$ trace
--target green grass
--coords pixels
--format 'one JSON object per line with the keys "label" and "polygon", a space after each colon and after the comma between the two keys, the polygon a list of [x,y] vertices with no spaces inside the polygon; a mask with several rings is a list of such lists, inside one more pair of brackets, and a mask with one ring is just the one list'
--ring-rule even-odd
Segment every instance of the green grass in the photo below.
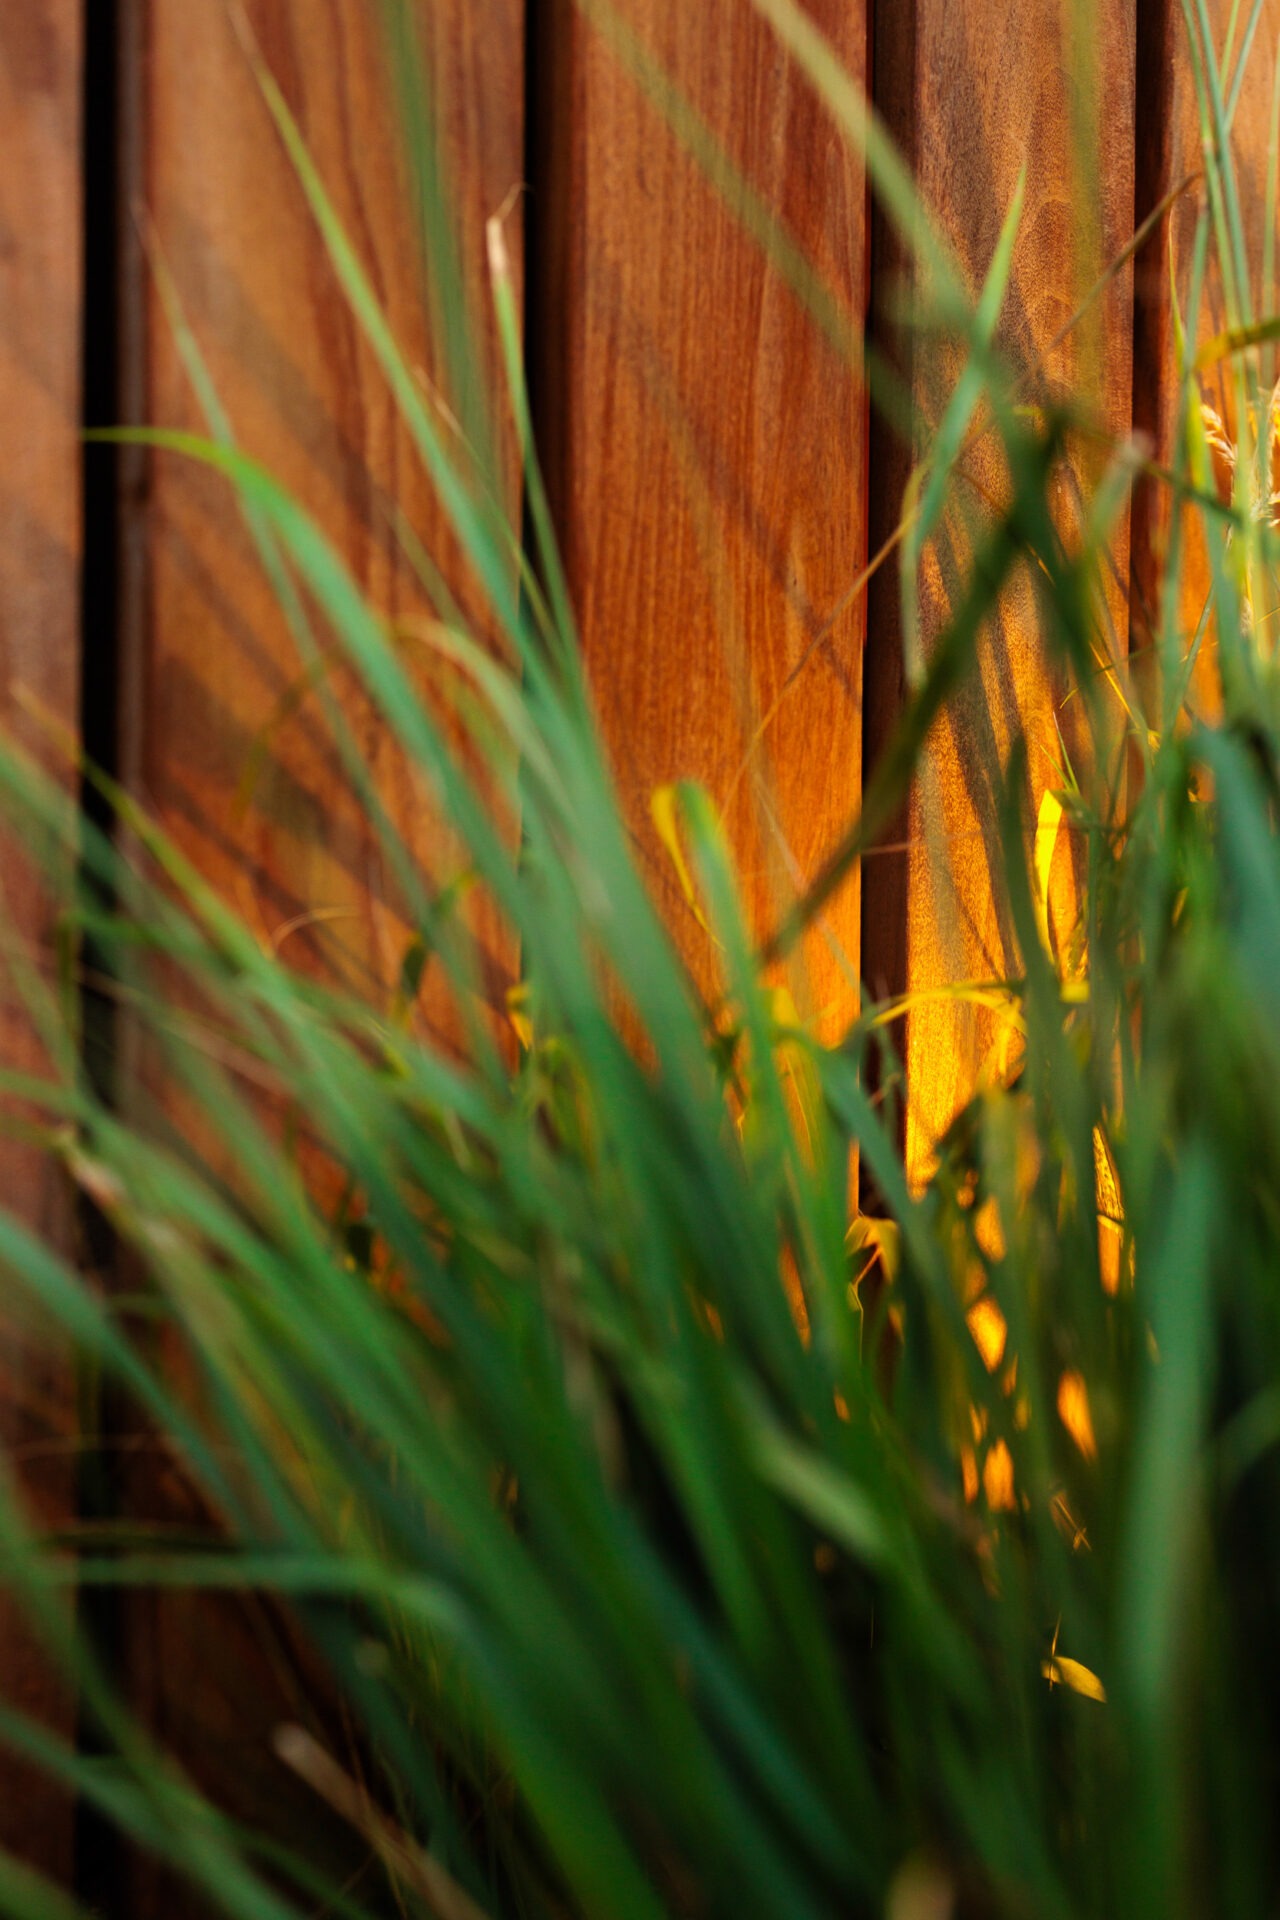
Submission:
{"label": "green grass", "polygon": [[[711,1005],[698,996],[637,872],[597,740],[529,432],[511,287],[495,278],[509,389],[486,406],[467,370],[468,419],[513,406],[526,448],[531,554],[423,401],[269,75],[261,80],[351,309],[375,352],[506,643],[496,656],[453,629],[440,642],[469,691],[461,711],[494,787],[477,786],[340,557],[293,500],[237,449],[161,261],[164,296],[209,422],[209,438],[146,436],[221,473],[242,508],[413,928],[398,992],[364,1002],[290,970],[261,945],[127,796],[113,792],[127,853],[111,846],[15,750],[0,769],[7,806],[55,873],[74,849],[87,882],[64,922],[117,976],[130,1020],[198,1129],[121,1121],[76,1064],[74,1004],[11,965],[55,1062],[47,1083],[3,1082],[44,1111],[50,1145],[109,1218],[147,1300],[142,1326],[9,1220],[0,1221],[4,1285],[163,1433],[211,1518],[199,1535],[97,1527],[59,1556],[5,1503],[5,1569],[74,1673],[110,1757],[76,1755],[2,1703],[0,1729],[227,1913],[808,1917],[841,1914],[1042,1916],[1262,1914],[1275,1908],[1280,1500],[1280,692],[1265,623],[1280,553],[1249,492],[1270,320],[1255,318],[1226,131],[1239,83],[1205,51],[1203,5],[1189,8],[1212,203],[1198,245],[1222,272],[1240,444],[1232,503],[1213,492],[1190,345],[1174,489],[1203,520],[1213,576],[1205,640],[1182,631],[1179,535],[1169,551],[1150,716],[1121,664],[1098,673],[1100,578],[1142,450],[1116,446],[1082,540],[1064,545],[1047,503],[1090,396],[1051,404],[994,346],[1019,208],[976,303],[967,303],[897,161],[790,0],[755,1],[820,89],[928,273],[929,326],[965,349],[964,366],[906,505],[906,585],[958,486],[957,461],[977,430],[998,447],[1008,486],[863,806],[810,891],[775,929],[743,924],[730,853],[706,796],[681,788],[670,817],[722,973]],[[1072,681],[1086,739],[1058,825],[1025,817],[1022,743],[1006,768],[998,887],[1022,954],[1017,978],[973,988],[1010,1028],[1009,1070],[956,1118],[922,1192],[902,1170],[892,1011],[871,1004],[837,1047],[818,1047],[767,975],[894,813],[1003,587],[1029,569],[1046,643]],[[275,1596],[324,1657],[341,1722],[312,1699],[277,1744],[315,1796],[315,1832],[252,1831],[203,1799],[135,1722],[91,1643],[59,1629],[49,1590],[71,1582]],[[434,899],[375,794],[316,647],[332,642],[454,828],[522,957],[521,1045],[503,1040],[472,989],[480,970],[455,893]],[[1084,872],[1072,970],[1048,939],[1035,826],[1073,835]],[[448,966],[468,1041],[461,1057],[430,1046],[415,1001],[428,953]],[[14,1868],[0,1873],[0,1910],[53,1916],[72,1908]],[[1213,722],[1187,706],[1189,647],[1202,645],[1222,697]],[[350,1825],[372,1864],[347,1888],[328,1866],[334,1821]],[[728,164],[658,73],[681,130],[735,203]],[[849,1169],[855,1153],[885,1211],[850,1220]],[[1006,1344],[989,1372],[970,1324],[977,1301]],[[450,300],[439,321],[457,357],[469,335]],[[422,160],[431,231],[441,227],[439,186]],[[523,841],[513,849],[501,811],[518,800]],[[1180,329],[1195,344],[1202,271]],[[181,1393],[158,1353],[186,1352]]]}

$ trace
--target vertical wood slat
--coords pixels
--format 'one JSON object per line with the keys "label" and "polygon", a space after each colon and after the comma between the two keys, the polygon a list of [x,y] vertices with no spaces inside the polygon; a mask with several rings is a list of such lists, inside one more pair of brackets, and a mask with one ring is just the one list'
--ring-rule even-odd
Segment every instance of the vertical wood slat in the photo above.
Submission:
{"label": "vertical wood slat", "polygon": [[[1098,233],[1082,250],[1073,213],[1071,87],[1082,54],[1065,40],[1060,0],[1035,0],[1013,9],[993,0],[916,0],[909,25],[897,17],[877,45],[876,91],[891,132],[912,161],[920,190],[976,288],[987,269],[1021,169],[1026,167],[1026,199],[1001,326],[1002,339],[1023,364],[1034,362],[1070,316],[1079,297],[1131,237],[1133,204],[1134,0],[1080,9],[1098,36],[1092,72],[1097,145],[1086,157],[1098,191]],[[995,896],[999,795],[1010,742],[1020,730],[1027,734],[1032,809],[1062,763],[1053,723],[1062,698],[1037,632],[1039,617],[1028,579],[1012,583],[980,643],[979,668],[931,736],[904,824],[907,849],[871,856],[864,871],[864,968],[872,990],[925,992],[961,981],[1007,978],[1015,968],[1013,940]],[[995,1037],[992,1018],[967,1005],[936,1001],[912,1007],[903,1041],[908,1091],[907,1155],[913,1177],[926,1169],[935,1141],[973,1086]],[[1105,423],[1121,438],[1130,426],[1131,282],[1128,271],[1117,276],[1100,304],[1089,371],[1085,331],[1072,334],[1047,365],[1050,380],[1091,385]],[[868,763],[886,740],[903,697],[898,582],[885,575],[872,595],[866,676]],[[974,536],[972,526],[953,514],[931,542],[921,569],[922,640],[926,651],[947,617]],[[876,435],[872,493],[892,518],[871,536],[888,531],[899,510],[905,465]],[[916,406],[936,421],[939,404],[935,364],[907,356],[906,373]],[[991,449],[978,446],[964,463],[979,489],[998,492],[1002,481]],[[1065,529],[1075,523],[1086,474],[1077,452],[1074,485],[1055,505]],[[1124,598],[1117,590],[1109,607],[1120,646],[1127,630]],[[1124,531],[1115,554],[1120,578],[1128,574]]]}
{"label": "vertical wood slat", "polygon": [[[390,513],[403,512],[470,614],[483,614],[391,397],[342,295],[224,8],[149,0],[146,200],[199,342],[244,448],[263,460],[331,535],[374,604],[395,619],[422,614],[426,601],[398,547]],[[155,462],[145,512],[151,568],[124,727],[132,775],[206,874],[236,896],[262,935],[357,979],[394,980],[406,939],[368,823],[349,791],[313,699],[269,733],[264,731],[302,672],[259,564],[218,480],[167,460]],[[411,366],[437,377],[414,219],[382,34],[382,8],[335,0],[318,12],[305,0],[258,0],[246,12]],[[455,187],[468,290],[486,348],[491,388],[498,385],[484,258],[484,222],[521,178],[523,162],[522,0],[495,0],[479,14],[459,1],[408,0],[434,68],[439,132]],[[383,800],[434,881],[447,881],[459,864],[398,769],[382,729],[338,681]],[[152,421],[203,428],[157,298],[148,304],[146,407]],[[241,783],[255,745],[266,748],[263,775],[246,810]],[[519,515],[514,442],[508,441],[505,475],[508,506]]]}
{"label": "vertical wood slat", "polygon": [[[1263,262],[1271,117],[1280,41],[1280,0],[1263,0],[1229,137],[1240,205],[1252,316],[1255,320],[1276,312],[1276,295],[1263,287]],[[1238,438],[1233,376],[1240,362],[1224,363],[1204,383],[1205,397]],[[1267,645],[1275,631],[1280,604],[1254,604],[1252,615],[1259,638]],[[1223,0],[1212,0],[1209,10],[1216,34],[1216,52],[1220,58],[1224,47],[1230,8]],[[1270,384],[1280,372],[1280,360],[1272,353],[1255,357],[1256,370],[1250,378]],[[1221,331],[1225,323],[1222,301],[1215,286],[1215,304],[1202,316],[1201,333]],[[1267,409],[1267,394],[1257,390],[1253,395],[1255,433],[1263,431]],[[1233,62],[1239,58],[1242,28],[1238,26]],[[1242,7],[1242,18],[1251,9]]]}
{"label": "vertical wood slat", "polygon": [[[143,173],[135,184],[240,444],[276,475],[333,539],[373,605],[397,620],[427,613],[427,601],[398,547],[389,514],[400,510],[483,631],[484,611],[383,381],[344,299],[224,5],[140,0]],[[228,490],[199,468],[162,457],[149,462],[134,516],[122,751],[126,776],[201,869],[290,957],[375,993],[395,986],[409,936],[367,820],[352,795],[313,697],[285,713],[302,668]],[[246,16],[412,367],[439,382],[442,356],[428,326],[418,227],[382,35],[383,8],[359,0],[248,0]],[[282,1832],[315,1830],[316,1802],[271,1757],[271,1727],[328,1697],[308,1679],[299,1649],[236,1606],[157,1594],[131,1602],[125,1653],[135,1705],[223,1805],[248,1815],[275,1806]],[[425,54],[440,149],[453,194],[459,250],[491,391],[500,391],[485,255],[485,222],[521,181],[523,166],[523,0],[407,0]],[[339,673],[335,685],[384,803],[432,882],[444,886],[463,863],[391,749],[387,730]],[[149,423],[206,431],[155,288],[144,281],[138,407]],[[141,1916],[173,1910],[168,1878],[135,1861],[127,1911]],[[181,1513],[184,1492],[151,1472],[123,1496],[134,1510]],[[495,997],[511,979],[515,958],[495,923],[481,921]],[[509,433],[498,455],[508,510],[519,527],[519,457]],[[430,966],[422,990],[429,1023],[449,1029],[452,1017]],[[248,806],[243,783],[255,747],[262,750],[261,778]]]}
{"label": "vertical wood slat", "polygon": [[[1202,169],[1200,122],[1185,19],[1177,0],[1148,0],[1139,12],[1141,32],[1137,212],[1142,219],[1187,175],[1198,176],[1161,223],[1135,264],[1134,425],[1150,437],[1156,459],[1165,466],[1173,462],[1179,398],[1171,303],[1175,296],[1184,316],[1189,297],[1195,227],[1208,199]],[[1280,3],[1263,0],[1230,135],[1257,318],[1268,293],[1261,285],[1271,110],[1280,27]],[[1134,501],[1132,589],[1134,616],[1145,634],[1154,615],[1157,584],[1174,514],[1167,489],[1151,483],[1138,489]],[[1180,620],[1189,644],[1209,591],[1209,570],[1197,511],[1184,514]],[[1221,282],[1211,264],[1198,321],[1202,339],[1226,327]],[[1202,394],[1230,427],[1234,408],[1226,368],[1202,382]],[[1212,701],[1216,671],[1209,635],[1194,686],[1195,698]],[[1220,59],[1232,9],[1230,0],[1210,0],[1208,11]],[[1239,57],[1242,29],[1238,26],[1235,56]]]}
{"label": "vertical wood slat", "polygon": [[[711,944],[684,900],[649,814],[654,789],[681,778],[701,781],[725,815],[752,924],[762,933],[817,866],[860,799],[862,607],[838,609],[865,562],[865,409],[860,384],[708,180],[643,82],[644,60],[656,64],[813,265],[820,284],[859,334],[865,301],[865,194],[862,170],[753,10],[692,7],[669,0],[632,0],[616,10],[641,57],[563,0],[542,26],[558,51],[554,71],[537,87],[535,223],[541,328],[533,370],[548,477],[593,693],[627,817],[660,904],[704,983],[715,978]],[[798,1005],[831,1036],[857,1011],[858,919],[856,887],[848,888],[789,976]],[[824,0],[810,10],[856,76],[865,73],[866,27],[862,6]]]}
{"label": "vertical wood slat", "polygon": [[[0,12],[0,414],[5,450],[0,462],[0,713],[4,724],[38,752],[41,738],[14,703],[19,689],[36,698],[62,725],[74,731],[79,719],[78,625],[81,531],[79,446],[81,279],[80,123],[82,48],[80,9],[74,0],[27,0]],[[0,1439],[41,1520],[63,1526],[73,1511],[75,1398],[70,1360],[13,1322],[7,1305],[0,1314]],[[0,1799],[0,1844],[53,1874],[65,1874],[71,1855],[72,1807],[67,1795],[5,1754]],[[15,1600],[0,1594],[0,1694],[65,1737],[73,1731],[73,1704],[53,1674]],[[72,1247],[71,1197],[47,1156],[5,1137],[0,1140],[0,1203],[64,1252]],[[49,961],[52,904],[11,839],[0,842],[5,939]],[[7,980],[0,998],[0,1063],[12,1071],[41,1073],[42,1054]]]}

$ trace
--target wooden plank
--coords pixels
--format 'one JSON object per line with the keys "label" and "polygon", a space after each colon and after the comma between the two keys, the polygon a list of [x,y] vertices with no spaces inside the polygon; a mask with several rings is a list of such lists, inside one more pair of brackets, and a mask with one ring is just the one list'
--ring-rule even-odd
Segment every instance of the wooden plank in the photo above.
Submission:
{"label": "wooden plank", "polygon": [[[398,545],[391,514],[401,512],[483,631],[484,614],[382,378],[344,301],[225,6],[146,0],[133,67],[143,139],[136,186],[240,444],[273,471],[333,538],[375,607],[398,621],[426,615],[429,603]],[[122,756],[127,776],[196,863],[286,955],[377,995],[396,981],[410,934],[368,822],[350,792],[312,697],[290,709],[301,667],[245,529],[223,485],[191,465],[160,457],[143,463],[132,532]],[[244,10],[409,361],[436,388],[444,387],[442,343],[430,326],[414,202],[381,31],[382,8],[362,0],[251,0]],[[274,1806],[280,1829],[304,1836],[315,1827],[315,1802],[274,1760],[269,1736],[277,1721],[323,1710],[325,1694],[304,1651],[259,1609],[156,1595],[131,1601],[124,1653],[136,1706],[221,1803],[249,1819]],[[497,386],[483,227],[523,176],[523,0],[408,0],[426,55],[442,160],[454,187],[456,239],[490,384]],[[432,884],[447,885],[463,861],[353,688],[339,677],[336,686],[381,797]],[[138,414],[163,426],[205,430],[156,290],[145,282],[134,353]],[[122,1495],[130,1510],[178,1521],[188,1514],[183,1487],[150,1471]],[[175,1910],[169,1880],[134,1862],[125,1911],[142,1916]],[[495,1000],[514,977],[515,952],[492,916],[480,920]],[[432,967],[424,983],[425,1024],[449,1036],[454,1014]],[[514,437],[508,433],[499,450],[499,480],[518,528],[520,492]],[[520,258],[518,213],[507,229],[513,256]],[[246,775],[256,751],[262,763],[248,800]]]}
{"label": "wooden plank", "polygon": [[[669,0],[630,0],[616,10],[623,38],[566,2],[551,13],[554,57],[535,89],[536,381],[540,435],[595,700],[628,819],[655,893],[703,983],[715,977],[711,945],[684,900],[649,813],[654,790],[680,778],[703,782],[722,811],[742,867],[747,913],[762,933],[816,866],[859,800],[862,607],[840,608],[865,559],[865,409],[857,370],[832,346],[683,143],[654,91],[653,62],[793,243],[809,257],[817,284],[858,334],[865,300],[865,196],[862,170],[764,25],[748,7],[712,10]],[[851,886],[789,973],[796,1002],[831,1035],[857,1011],[858,907]],[[856,75],[865,72],[866,22],[861,4],[823,0],[810,9]]]}
{"label": "wooden plank", "polygon": [[[976,289],[987,269],[1023,167],[1027,196],[1001,326],[1002,340],[1021,363],[1031,365],[1070,317],[1079,296],[1131,237],[1133,205],[1134,0],[1075,10],[1095,37],[1091,67],[1066,39],[1060,0],[1034,0],[1012,9],[994,0],[917,0],[910,19],[877,42],[874,92],[892,133],[911,159],[920,190]],[[1062,692],[1045,655],[1029,579],[1012,584],[982,639],[978,672],[935,731],[905,818],[894,835],[906,848],[871,856],[864,869],[864,969],[873,991],[924,993],[962,981],[1007,977],[1017,962],[991,878],[997,862],[998,798],[1011,741],[1021,731],[1028,740],[1033,809],[1060,762],[1054,727]],[[909,1098],[906,1149],[913,1178],[926,1169],[937,1137],[974,1086],[997,1036],[993,1017],[971,1006],[936,1000],[911,1011],[903,1040]],[[1127,271],[1111,282],[1092,329],[1075,330],[1046,363],[1049,380],[1088,388],[1108,426],[1123,436],[1130,425],[1131,281]],[[868,764],[883,747],[903,700],[898,583],[885,572],[871,600],[866,686]],[[952,514],[925,554],[920,576],[924,650],[941,630],[962,579],[983,514]],[[872,549],[897,521],[908,458],[880,428],[872,446]],[[1095,118],[1083,176],[1097,193],[1096,232],[1079,232],[1079,190],[1073,187],[1071,76],[1087,76],[1081,91]],[[917,410],[933,421],[956,366],[902,344],[898,354]],[[984,445],[965,457],[966,487],[974,503],[1001,488],[999,464]],[[1088,457],[1079,449],[1056,509],[1065,529],[1078,517],[1077,493],[1089,485]],[[1127,632],[1123,594],[1114,591],[1110,609],[1119,645]],[[1123,531],[1115,553],[1119,579],[1128,577],[1127,544]],[[877,249],[877,274],[896,264]]]}
{"label": "wooden plank", "polygon": [[[1276,0],[1263,0],[1249,52],[1231,130],[1231,145],[1236,164],[1246,249],[1254,276],[1255,306],[1260,314],[1263,309],[1262,268],[1271,115],[1280,42],[1280,3]],[[1209,10],[1220,36],[1224,36],[1230,9],[1224,0],[1213,0]],[[1237,56],[1243,29],[1238,29]],[[1242,16],[1252,10],[1242,6]]]}
{"label": "wooden plank", "polygon": [[[332,536],[375,606],[395,620],[423,616],[429,604],[397,542],[392,513],[403,513],[473,618],[485,617],[391,397],[340,291],[231,24],[232,9],[153,0],[148,15],[144,198],[197,339],[242,445],[274,472]],[[263,938],[357,982],[394,980],[408,939],[383,862],[311,698],[274,727],[272,718],[298,688],[301,668],[251,544],[217,479],[161,458],[147,476],[145,602],[123,717],[129,774],[206,874],[237,898]],[[441,355],[428,323],[429,301],[378,8],[348,0],[329,6],[322,34],[308,0],[256,0],[245,11],[409,362],[441,389]],[[484,7],[410,0],[434,75],[434,102],[447,176],[454,181],[462,262],[492,387],[497,385],[483,225],[522,178],[522,0],[486,0]],[[446,884],[461,862],[350,685],[339,689],[384,801],[433,883]],[[153,422],[204,429],[159,299],[152,294],[145,313],[145,415]],[[518,526],[519,485],[513,437],[506,438],[502,483]],[[512,957],[490,924],[495,992],[509,982]],[[246,806],[245,776],[257,748],[261,774]]]}
{"label": "wooden plank", "polygon": [[[78,725],[79,653],[81,204],[80,189],[81,11],[75,0],[32,0],[0,12],[0,414],[5,424],[5,456],[0,469],[0,717],[37,751],[41,740],[14,703],[21,689],[72,730]],[[65,1356],[32,1338],[7,1309],[0,1319],[0,1440],[43,1521],[63,1526],[73,1512],[75,1407],[72,1369]],[[71,1858],[72,1808],[68,1798],[5,1754],[0,1759],[0,1842],[51,1873],[65,1873]],[[73,1727],[73,1705],[38,1653],[31,1630],[7,1593],[0,1597],[0,1694],[65,1737]],[[71,1197],[47,1155],[5,1138],[0,1143],[0,1202],[63,1251],[72,1249]],[[14,843],[0,844],[6,938],[48,960],[51,938],[51,902]],[[42,1052],[6,981],[0,1000],[0,1064],[20,1072],[42,1072]]]}
{"label": "wooden plank", "polygon": [[[1209,200],[1202,170],[1200,121],[1186,23],[1177,0],[1153,0],[1140,12],[1137,214],[1145,218],[1180,181],[1195,176],[1136,261],[1135,303],[1134,421],[1163,465],[1173,461],[1179,397],[1171,304],[1175,296],[1184,315],[1189,298],[1195,228]],[[1265,310],[1262,271],[1270,122],[1280,27],[1280,3],[1263,0],[1246,64],[1231,136],[1256,315]],[[1138,487],[1134,500],[1132,554],[1134,618],[1145,640],[1150,628],[1173,513],[1168,489],[1153,483]],[[1181,621],[1188,643],[1195,632],[1210,586],[1199,513],[1188,510],[1182,521],[1184,545],[1180,599]],[[1221,280],[1211,259],[1198,327],[1206,339],[1226,325]],[[1225,368],[1202,383],[1203,397],[1229,425],[1235,408]],[[1193,692],[1197,702],[1213,705],[1217,670],[1211,639],[1203,649]],[[1216,55],[1221,56],[1232,11],[1231,0],[1209,0]],[[1250,7],[1241,7],[1235,52],[1238,59]]]}

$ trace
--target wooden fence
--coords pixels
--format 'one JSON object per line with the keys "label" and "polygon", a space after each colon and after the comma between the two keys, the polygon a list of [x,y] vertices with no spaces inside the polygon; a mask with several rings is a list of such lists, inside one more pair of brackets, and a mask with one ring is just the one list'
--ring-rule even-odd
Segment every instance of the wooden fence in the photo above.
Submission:
{"label": "wooden fence", "polygon": [[[455,203],[462,273],[476,314],[487,313],[483,222],[524,182],[508,228],[523,274],[535,413],[598,709],[643,857],[695,964],[706,958],[649,820],[648,795],[676,776],[704,781],[730,819],[758,916],[822,862],[901,706],[904,682],[895,568],[850,593],[895,522],[911,455],[869,409],[850,361],[827,345],[671,121],[671,88],[762,206],[772,210],[854,332],[878,319],[900,264],[853,153],[748,0],[404,0],[418,27]],[[0,12],[0,699],[21,728],[30,695],[107,756],[267,937],[305,944],[338,923],[347,960],[384,977],[397,945],[374,848],[306,705],[290,711],[293,653],[245,531],[216,480],[171,458],[81,452],[77,427],[110,416],[199,429],[202,418],[138,234],[152,229],[239,438],[319,517],[379,606],[408,616],[423,600],[394,532],[401,509],[467,600],[469,589],[390,397],[338,291],[222,0],[24,0]],[[1001,329],[1022,357],[1091,382],[1117,435],[1138,426],[1168,451],[1173,405],[1167,246],[1185,263],[1194,185],[1135,261],[1113,276],[1088,323],[1060,337],[1074,306],[1171,185],[1198,167],[1198,124],[1179,0],[806,0],[808,12],[871,93],[968,272],[981,277],[1024,166],[1027,197]],[[857,1004],[838,953],[878,992],[1007,972],[1011,948],[986,876],[996,770],[1018,719],[1029,729],[1036,784],[1052,779],[1053,698],[1026,591],[1010,591],[984,643],[980,683],[937,731],[900,834],[836,900],[808,951],[804,1006],[831,1032]],[[445,351],[429,323],[374,0],[244,0],[248,18],[398,334],[430,374]],[[210,1691],[189,1611],[138,1601],[116,1642],[135,1699],[188,1752],[221,1750],[230,1773],[256,1766],[263,1722]],[[0,1835],[122,1913],[176,1911],[156,1877],[74,1860],[100,1843],[64,1800],[15,1772],[0,1799]],[[53,1520],[75,1506],[70,1375],[31,1355],[13,1331],[0,1429]],[[974,1075],[990,1038],[977,1014],[942,1005],[907,1022],[911,1156],[918,1163]],[[1267,144],[1280,0],[1264,0],[1233,131],[1253,256],[1261,257]],[[1143,490],[1119,542],[1110,612],[1121,644],[1149,601],[1167,503]],[[69,1246],[74,1212],[48,1168],[20,1147],[3,1149],[4,1202]],[[5,1609],[0,1612],[2,1687],[74,1732],[74,1716]],[[48,905],[11,848],[3,874],[10,937],[45,944]],[[967,535],[949,524],[924,569],[924,647],[941,620]],[[387,802],[431,868],[445,856],[366,725]],[[926,406],[930,370],[885,337],[907,389]],[[1093,229],[1072,220],[1079,167],[1100,184]],[[5,1014],[5,1059],[34,1060],[31,1038]],[[514,446],[498,456],[513,514],[519,509]],[[1086,153],[1072,139],[1081,100],[1097,133]],[[270,742],[250,804],[244,771],[263,740]],[[759,830],[764,792],[780,834]],[[494,935],[497,976],[516,966]],[[1232,8],[1211,0],[1219,35]]]}

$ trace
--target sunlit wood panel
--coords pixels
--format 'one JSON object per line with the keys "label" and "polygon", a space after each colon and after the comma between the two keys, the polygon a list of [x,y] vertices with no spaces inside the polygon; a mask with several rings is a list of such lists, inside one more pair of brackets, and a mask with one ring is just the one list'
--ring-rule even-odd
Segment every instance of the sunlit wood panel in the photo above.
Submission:
{"label": "sunlit wood panel", "polygon": [[[1069,10],[1050,0],[1010,8],[977,0],[959,7],[918,0],[911,28],[878,41],[875,91],[891,130],[913,165],[919,188],[976,293],[1025,170],[1025,200],[999,336],[1019,365],[1030,369],[1046,354],[1086,291],[1129,240],[1133,229],[1134,8],[1132,2]],[[892,847],[869,858],[864,869],[864,966],[873,990],[917,996],[901,1035],[908,1085],[907,1152],[913,1175],[927,1167],[935,1140],[985,1072],[1000,1067],[1000,1018],[989,1010],[938,994],[962,983],[1005,979],[1019,969],[1015,942],[997,884],[1000,797],[1012,742],[1027,739],[1030,816],[1046,788],[1061,784],[1065,684],[1050,660],[1030,576],[1013,580],[981,639],[977,668],[934,732]],[[1086,396],[1118,440],[1130,429],[1132,324],[1131,273],[1115,276],[1085,325],[1074,328],[1043,362],[1046,384]],[[994,445],[986,440],[965,453],[954,504],[923,555],[919,581],[923,654],[943,630],[1005,483]],[[868,759],[882,749],[903,706],[905,682],[897,579],[888,568],[872,595],[866,667]],[[895,351],[920,421],[917,454],[960,369],[959,356],[907,337]],[[912,455],[884,428],[873,439],[873,546],[896,522]],[[1078,445],[1052,505],[1064,537],[1077,527],[1102,457],[1096,446]],[[1126,639],[1127,528],[1115,537],[1115,576],[1107,591],[1108,643],[1122,650]]]}
{"label": "sunlit wood panel", "polygon": [[[1167,0],[1145,8],[1140,23],[1140,84],[1137,102],[1139,215],[1149,213],[1180,184],[1183,190],[1136,261],[1134,425],[1149,438],[1156,460],[1166,468],[1174,461],[1180,397],[1174,303],[1188,325],[1197,221],[1208,212],[1209,198],[1203,167],[1201,111],[1187,26],[1181,7]],[[1238,189],[1253,318],[1275,310],[1276,293],[1264,284],[1265,233],[1280,7],[1272,0],[1234,10],[1229,0],[1211,0],[1208,10],[1216,62],[1229,58],[1228,93],[1240,81],[1228,139]],[[1155,480],[1141,485],[1135,495],[1133,522],[1133,612],[1135,639],[1145,644],[1158,613],[1159,585],[1173,521],[1173,501],[1168,487]],[[1209,570],[1199,512],[1189,508],[1181,517],[1179,623],[1184,645],[1191,646],[1209,593]],[[1225,363],[1197,381],[1198,393],[1233,440],[1236,408],[1232,367]],[[1195,333],[1202,342],[1227,327],[1223,284],[1212,246]],[[1217,695],[1216,636],[1210,623],[1203,640],[1191,697],[1197,706],[1211,709]],[[1270,350],[1250,376],[1274,380],[1279,364]],[[1229,470],[1220,453],[1215,459],[1217,484],[1229,485]],[[1234,13],[1235,36],[1227,42]]]}
{"label": "sunlit wood panel", "polygon": [[[865,407],[855,358],[867,286],[864,171],[766,26],[747,5],[719,9],[663,0],[631,0],[611,12],[567,3],[552,10],[535,148],[541,180],[539,390],[551,485],[593,691],[628,819],[656,894],[704,983],[715,979],[714,956],[651,821],[653,792],[673,780],[701,781],[723,813],[742,869],[746,907],[754,930],[763,934],[813,873],[860,799],[862,603],[844,604],[865,560]],[[830,1035],[857,1011],[857,884],[845,889],[789,974],[797,1005]],[[825,0],[811,11],[852,73],[865,73],[864,7]],[[751,219],[772,237],[764,246],[746,230]]]}

